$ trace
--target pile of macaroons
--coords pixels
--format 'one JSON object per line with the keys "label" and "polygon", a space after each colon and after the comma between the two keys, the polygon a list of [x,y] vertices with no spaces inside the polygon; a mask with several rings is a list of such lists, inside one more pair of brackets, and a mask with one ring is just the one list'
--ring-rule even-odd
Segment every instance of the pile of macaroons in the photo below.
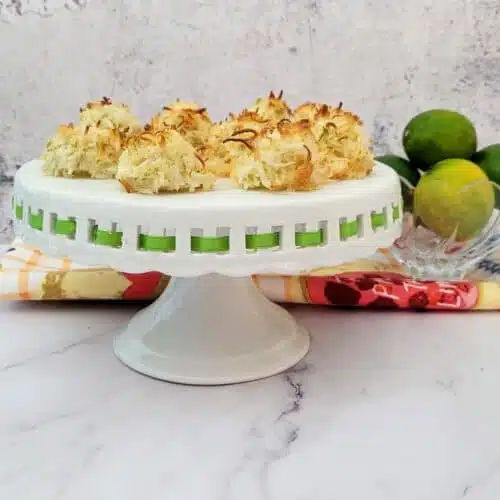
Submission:
{"label": "pile of macaroons", "polygon": [[237,115],[231,114],[222,122],[213,123],[205,109],[197,104],[178,100],[164,108],[144,127],[126,105],[113,102],[108,98],[89,103],[80,109],[79,123],[60,126],[55,134],[48,142],[42,156],[45,175],[74,178],[117,179],[128,192],[151,194],[212,189],[217,179],[223,177],[231,178],[236,189],[263,189],[273,191],[296,191],[311,190],[333,181],[364,178],[372,171],[374,162],[361,120],[354,114],[343,109],[341,104],[335,107],[318,103],[303,103],[294,112],[286,103],[281,92],[276,95],[272,92],[267,97],[258,99],[254,104]]}

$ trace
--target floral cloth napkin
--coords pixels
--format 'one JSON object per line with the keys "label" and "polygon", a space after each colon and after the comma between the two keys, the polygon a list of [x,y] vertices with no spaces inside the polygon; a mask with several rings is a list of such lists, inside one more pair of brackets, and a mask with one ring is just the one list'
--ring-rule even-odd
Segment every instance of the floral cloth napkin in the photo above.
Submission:
{"label": "floral cloth napkin", "polygon": [[[412,309],[469,310],[500,309],[500,252],[489,259],[481,262],[478,268],[463,282],[419,282],[412,280],[392,257],[388,250],[382,249],[370,258],[333,267],[313,269],[306,275],[294,276],[268,275],[254,277],[256,285],[273,301],[287,303],[302,303],[342,307],[366,307]],[[13,300],[153,300],[168,286],[169,277],[157,272],[138,274],[123,273],[107,268],[82,266],[67,259],[53,258],[43,254],[39,249],[28,246],[16,240],[0,261],[0,299]]]}

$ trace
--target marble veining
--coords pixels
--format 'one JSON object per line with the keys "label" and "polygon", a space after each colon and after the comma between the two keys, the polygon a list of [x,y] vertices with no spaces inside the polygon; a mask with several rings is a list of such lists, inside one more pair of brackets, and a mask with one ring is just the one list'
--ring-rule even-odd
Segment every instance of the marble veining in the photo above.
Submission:
{"label": "marble veining", "polygon": [[8,22],[12,22],[20,17],[32,14],[41,17],[48,17],[55,14],[62,9],[72,10],[85,8],[89,2],[86,0],[0,0],[0,21]]}
{"label": "marble veining", "polygon": [[493,0],[405,0],[397,10],[389,1],[353,0],[289,0],[232,2],[228,0],[147,0],[111,0],[103,2],[84,0],[0,0],[0,59],[4,73],[0,99],[0,182],[8,184],[16,166],[39,154],[49,136],[59,123],[74,120],[81,103],[106,95],[128,102],[145,121],[169,100],[180,97],[198,100],[208,107],[215,119],[223,118],[230,110],[241,109],[259,95],[282,88],[293,106],[307,99],[343,103],[360,114],[374,139],[375,152],[401,152],[401,135],[405,122],[418,111],[431,107],[457,108],[471,117],[477,125],[481,144],[498,142],[500,103],[498,96],[500,9]]}
{"label": "marble veining", "polygon": [[197,500],[402,500],[497,500],[500,487],[500,405],[498,401],[500,316],[496,313],[467,314],[467,329],[463,329],[464,314],[363,313],[308,307],[291,310],[313,335],[312,351],[302,364],[285,374],[254,383],[223,387],[188,387],[158,382],[137,374],[120,364],[112,354],[112,336],[137,308],[133,306],[5,303],[0,304],[2,324],[0,331],[0,488],[3,497],[42,500],[139,499],[154,498]]}

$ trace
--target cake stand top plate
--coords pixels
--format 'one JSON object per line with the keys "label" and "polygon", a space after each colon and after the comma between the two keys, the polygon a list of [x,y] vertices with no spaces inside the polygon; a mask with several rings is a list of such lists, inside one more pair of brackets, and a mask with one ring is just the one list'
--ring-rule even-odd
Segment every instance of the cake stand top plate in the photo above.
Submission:
{"label": "cake stand top plate", "polygon": [[43,176],[43,161],[35,160],[23,165],[16,175],[14,193],[14,207],[17,233],[27,242],[34,244],[53,254],[66,255],[84,264],[111,266],[127,272],[143,272],[155,270],[179,276],[195,276],[214,272],[234,276],[271,272],[297,272],[367,256],[381,246],[389,246],[401,232],[402,208],[399,177],[388,167],[378,163],[367,179],[335,182],[310,192],[275,193],[234,189],[228,180],[219,179],[213,191],[192,193],[153,195],[127,194],[116,180],[65,179]]}

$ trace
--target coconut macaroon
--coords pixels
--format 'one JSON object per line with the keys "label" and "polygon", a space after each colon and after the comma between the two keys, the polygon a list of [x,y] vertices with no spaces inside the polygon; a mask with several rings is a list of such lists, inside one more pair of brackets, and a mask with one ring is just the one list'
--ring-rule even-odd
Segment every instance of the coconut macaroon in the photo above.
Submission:
{"label": "coconut macaroon", "polygon": [[276,125],[276,130],[279,134],[281,140],[295,141],[306,145],[311,152],[313,163],[317,160],[318,151],[317,150],[317,142],[313,133],[312,123],[308,120],[302,120],[294,122],[287,120],[283,120]]}
{"label": "coconut macaroon", "polygon": [[248,123],[243,123],[235,119],[226,121],[214,128],[212,133],[206,145],[198,151],[205,162],[208,169],[218,177],[230,177],[236,161],[242,156],[249,154],[249,148],[252,148],[255,140],[259,133],[260,125],[252,124],[252,127],[247,127]]}
{"label": "coconut macaroon", "polygon": [[269,120],[274,124],[284,119],[291,119],[293,116],[291,109],[283,98],[283,91],[280,91],[278,95],[276,95],[271,91],[268,97],[262,98],[258,98],[254,104],[247,109],[248,111],[257,113],[256,114],[264,120]]}
{"label": "coconut macaroon", "polygon": [[230,177],[232,174],[237,163],[254,156],[255,142],[258,134],[251,129],[238,129],[230,136],[220,140],[214,144],[209,144],[201,153],[208,169],[218,177]]}
{"label": "coconut macaroon", "polygon": [[200,149],[198,153],[205,165],[208,171],[217,177],[229,177],[233,169],[235,158],[234,154],[231,150],[231,148],[227,146],[223,140],[219,141],[214,141]]}
{"label": "coconut macaroon", "polygon": [[178,132],[174,128],[158,131],[149,130],[131,137],[127,141],[126,146],[120,157],[116,177],[128,192],[133,192],[145,194],[157,194],[163,192],[194,191],[200,189],[207,190],[211,189],[215,181],[215,176],[209,172],[191,144]]}
{"label": "coconut macaroon", "polygon": [[291,122],[287,120],[283,120],[278,123],[277,127],[281,140],[295,141],[305,146],[310,153],[311,157],[311,162],[313,166],[313,171],[311,175],[311,186],[317,187],[326,183],[330,180],[330,170],[325,162],[322,161],[322,153],[317,140],[314,134],[314,126],[309,120],[304,119],[295,122]]}
{"label": "coconut macaroon", "polygon": [[364,130],[362,122],[358,116],[343,109],[342,103],[335,107],[317,103],[305,103],[296,109],[294,115],[295,120],[300,120],[306,118],[312,123],[312,130],[318,145],[319,154],[317,169],[323,171],[328,171],[328,177],[333,180],[356,179],[364,178],[372,171],[374,164],[373,156],[370,150],[370,143]]}
{"label": "coconut macaroon", "polygon": [[113,102],[108,97],[103,97],[101,101],[91,102],[87,103],[84,107],[80,108],[80,129],[85,130],[88,126],[109,129],[117,129],[122,136],[127,137],[140,131],[142,127],[138,119],[133,114],[128,106],[124,104]]}
{"label": "coconut macaroon", "polygon": [[43,171],[45,175],[61,177],[84,177],[84,173],[80,171],[79,166],[81,162],[81,135],[76,127],[71,123],[66,125],[60,125],[57,129],[55,134],[48,140],[41,157],[44,162]]}
{"label": "coconut macaroon", "polygon": [[330,171],[329,178],[334,180],[353,179],[361,179],[370,174],[374,166],[374,159],[370,147],[370,141],[364,130],[363,123],[357,115],[342,109],[342,102],[335,108],[323,106],[316,115],[313,130],[317,138],[320,155],[320,163],[327,166]]}
{"label": "coconut macaroon", "polygon": [[199,153],[206,163],[207,168],[218,177],[230,177],[237,158],[248,153],[248,149],[244,143],[252,144],[257,136],[265,130],[271,128],[271,122],[259,116],[256,112],[245,110],[238,115],[231,114],[223,121],[213,125],[207,142],[199,151]]}
{"label": "coconut macaroon", "polygon": [[225,140],[232,136],[242,134],[246,135],[251,134],[255,136],[272,127],[271,121],[260,117],[256,112],[245,110],[238,115],[231,114],[223,121],[213,125],[211,131],[208,143],[208,145]]}
{"label": "coconut macaroon", "polygon": [[200,152],[206,162],[208,168],[217,176],[228,177],[233,173],[236,163],[240,163],[245,159],[249,161],[252,157],[256,141],[259,136],[267,133],[280,122],[284,120],[290,120],[293,116],[292,111],[284,100],[282,90],[277,96],[271,91],[268,97],[257,99],[253,105],[236,115],[231,113],[225,121],[213,125],[207,144]]}
{"label": "coconut macaroon", "polygon": [[123,141],[122,136],[117,129],[105,129],[95,126],[88,126],[83,132],[81,136],[81,151],[82,155],[79,167],[80,171],[86,172],[88,176],[94,179],[110,179],[115,177],[118,161],[121,154]]}
{"label": "coconut macaroon", "polygon": [[[296,108],[293,114],[294,120],[300,121],[301,120],[306,119],[312,122],[315,120],[317,114],[322,107],[326,106],[319,103],[309,102],[305,102]],[[326,108],[330,109],[327,105]]]}
{"label": "coconut macaroon", "polygon": [[152,119],[150,125],[151,130],[156,131],[160,131],[169,128],[174,128],[182,135],[197,149],[205,145],[211,131],[212,122],[205,108],[202,107],[196,103],[178,100],[166,106],[156,115]]}
{"label": "coconut macaroon", "polygon": [[122,138],[119,132],[115,129],[105,129],[93,126],[88,126],[83,130],[70,124],[59,126],[54,136],[49,140],[41,157],[44,162],[43,172],[47,175],[60,177],[106,179],[114,178],[121,152]]}
{"label": "coconut macaroon", "polygon": [[266,129],[273,125],[273,121],[260,115],[256,111],[243,110],[241,113],[235,116],[234,115],[230,115],[227,121],[232,130],[231,133],[244,129],[251,129],[257,132],[261,132]]}
{"label": "coconut macaroon", "polygon": [[[232,177],[236,185],[243,189],[249,189],[262,188],[273,191],[299,191],[315,189],[313,158],[318,154],[309,127],[309,123],[303,123],[278,126],[256,137],[254,144],[246,143],[246,147],[252,153],[237,159],[232,173]],[[244,139],[239,139],[244,143]]]}

